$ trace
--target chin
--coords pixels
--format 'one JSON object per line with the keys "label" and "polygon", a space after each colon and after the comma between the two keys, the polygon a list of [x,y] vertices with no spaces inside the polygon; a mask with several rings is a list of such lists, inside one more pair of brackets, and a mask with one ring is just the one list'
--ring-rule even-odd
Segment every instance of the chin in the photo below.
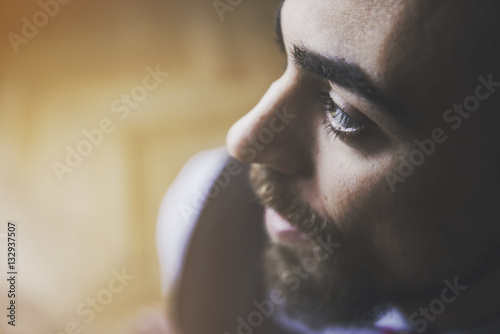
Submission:
{"label": "chin", "polygon": [[264,260],[268,289],[278,289],[287,300],[280,308],[279,318],[288,322],[299,323],[303,326],[313,330],[318,330],[334,326],[349,327],[361,327],[373,323],[390,308],[389,304],[382,296],[380,292],[365,273],[354,274],[345,269],[337,256],[331,256],[321,261],[315,260],[312,249],[304,249],[296,250],[278,243],[272,243],[266,251]]}

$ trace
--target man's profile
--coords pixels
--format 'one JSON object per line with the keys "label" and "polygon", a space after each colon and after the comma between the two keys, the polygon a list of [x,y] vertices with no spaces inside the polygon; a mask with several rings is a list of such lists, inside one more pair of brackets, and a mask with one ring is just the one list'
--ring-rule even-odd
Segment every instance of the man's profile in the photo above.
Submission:
{"label": "man's profile", "polygon": [[[204,209],[208,220],[264,225],[269,240],[263,242],[263,260],[248,265],[263,268],[266,296],[279,291],[279,298],[274,298],[270,317],[278,321],[277,328],[307,331],[330,329],[332,333],[380,333],[384,330],[447,333],[500,333],[500,262],[500,172],[500,22],[498,18],[500,3],[487,0],[430,1],[286,0],[279,9],[276,21],[277,34],[288,61],[282,76],[272,84],[259,103],[229,130],[226,146],[230,155],[241,162],[241,172],[230,175],[226,187],[217,186],[217,195],[206,186],[207,201],[214,207],[231,191],[232,206],[211,211],[202,205],[193,220],[201,227]],[[233,320],[233,332],[278,333],[278,329],[266,331],[264,325],[253,326],[245,313]],[[237,201],[237,192],[247,186],[251,187],[260,204],[246,197]],[[396,325],[379,321],[394,311],[403,322]],[[219,210],[230,212],[216,219]],[[223,164],[213,169],[220,173],[226,160]]]}

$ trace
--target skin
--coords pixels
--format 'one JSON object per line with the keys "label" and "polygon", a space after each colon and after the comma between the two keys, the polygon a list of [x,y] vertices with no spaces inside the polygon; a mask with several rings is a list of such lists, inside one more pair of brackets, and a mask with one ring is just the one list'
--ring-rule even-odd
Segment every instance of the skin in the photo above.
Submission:
{"label": "skin", "polygon": [[[286,177],[287,182],[312,209],[331,220],[341,235],[347,261],[358,261],[354,268],[371,278],[405,313],[410,314],[439,296],[444,280],[456,277],[471,288],[430,325],[436,327],[450,327],[470,325],[498,316],[500,291],[498,287],[499,265],[492,260],[498,257],[499,232],[498,119],[500,89],[487,100],[456,131],[443,121],[444,112],[474,92],[480,75],[486,78],[491,73],[495,82],[500,80],[499,65],[482,43],[492,30],[483,26],[488,11],[482,1],[428,1],[286,0],[282,8],[281,23],[288,64],[284,74],[272,84],[260,102],[230,129],[226,142],[230,154],[242,161],[266,166]],[[359,66],[374,85],[398,105],[396,116],[353,92],[333,84],[297,65],[292,54],[295,44],[328,58],[340,58]],[[430,138],[434,128],[442,128],[448,139],[410,176],[395,186],[395,192],[388,184],[386,175],[397,172],[400,161],[416,149],[414,139]],[[348,114],[371,130],[361,137],[336,138],[326,131],[324,106],[317,96],[318,90],[329,92],[333,100]],[[291,123],[250,160],[244,152],[263,128],[268,127],[274,112],[284,109],[297,116]]]}

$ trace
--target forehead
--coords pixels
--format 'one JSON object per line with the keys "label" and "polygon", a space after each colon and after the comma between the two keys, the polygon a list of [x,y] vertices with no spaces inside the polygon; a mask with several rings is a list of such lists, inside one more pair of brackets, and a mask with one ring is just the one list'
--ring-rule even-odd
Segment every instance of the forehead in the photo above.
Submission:
{"label": "forehead", "polygon": [[[405,6],[399,2],[389,1],[384,6],[377,1],[354,1],[338,0],[322,1],[286,0],[282,10],[282,24],[285,28],[285,32],[293,43],[299,43],[310,49],[319,53],[352,60],[361,65],[375,61],[376,55],[382,50],[385,39],[389,36],[392,29]],[[368,68],[374,66],[362,66]],[[367,57],[370,53],[371,57]]]}
{"label": "forehead", "polygon": [[[467,1],[425,0],[418,1],[398,0],[287,0],[284,4],[281,17],[284,37],[288,48],[293,44],[298,44],[325,56],[345,59],[348,62],[358,64],[375,84],[388,94],[396,97],[409,106],[421,108],[420,101],[424,95],[427,99],[437,98],[438,91],[444,107],[453,97],[446,98],[446,91],[441,88],[446,86],[449,93],[460,91],[467,75],[458,69],[468,69],[469,52],[474,48],[468,46],[474,39],[471,32],[464,23],[471,19],[475,10]],[[475,79],[476,73],[470,79]]]}

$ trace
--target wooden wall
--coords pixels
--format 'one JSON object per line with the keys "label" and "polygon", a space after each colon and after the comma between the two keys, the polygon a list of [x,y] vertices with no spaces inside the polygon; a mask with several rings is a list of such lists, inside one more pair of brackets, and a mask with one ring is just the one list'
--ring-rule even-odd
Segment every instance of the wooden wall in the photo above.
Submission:
{"label": "wooden wall", "polygon": [[[163,194],[186,160],[200,150],[224,145],[225,135],[230,125],[256,104],[271,82],[278,78],[283,69],[283,57],[274,45],[273,17],[278,1],[245,0],[221,21],[210,0],[71,0],[59,5],[58,11],[45,22],[38,1],[26,0],[21,3],[2,1],[0,9],[0,234],[5,233],[8,219],[18,222],[18,315],[16,328],[8,327],[3,319],[0,323],[0,333],[62,334],[66,325],[74,321],[84,333],[136,333],[137,318],[149,310],[153,313],[161,307],[161,300],[155,242],[155,226],[158,207]],[[147,96],[122,119],[110,108],[115,100],[141,86],[149,66],[169,73],[157,87],[147,92]],[[113,123],[99,143],[89,148],[81,144],[82,152],[91,152],[59,179],[54,171],[54,161],[66,165],[67,146],[76,150],[80,142],[86,139],[82,131],[97,128],[104,118]],[[113,269],[136,277],[120,292],[112,294],[112,300],[96,312],[94,318],[78,314],[87,309],[80,306],[94,296],[106,301],[108,285],[114,276]],[[33,23],[34,14],[40,26],[36,34],[22,41],[12,34],[23,37],[23,17]],[[4,277],[5,243],[2,239],[0,277]],[[5,302],[6,281],[2,279],[0,286],[0,304]],[[40,0],[50,4],[54,0]]]}

